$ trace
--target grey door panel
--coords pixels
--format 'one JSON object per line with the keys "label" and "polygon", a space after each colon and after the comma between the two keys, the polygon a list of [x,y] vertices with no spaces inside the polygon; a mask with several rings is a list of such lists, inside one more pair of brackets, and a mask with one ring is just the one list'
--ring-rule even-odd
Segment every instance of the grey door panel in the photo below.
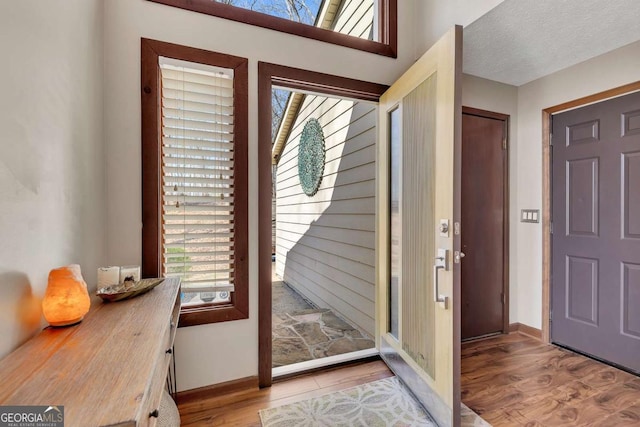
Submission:
{"label": "grey door panel", "polygon": [[552,137],[553,149],[552,172],[553,176],[552,201],[553,234],[552,239],[552,312],[551,335],[552,341],[640,373],[640,93],[634,93],[553,116]]}

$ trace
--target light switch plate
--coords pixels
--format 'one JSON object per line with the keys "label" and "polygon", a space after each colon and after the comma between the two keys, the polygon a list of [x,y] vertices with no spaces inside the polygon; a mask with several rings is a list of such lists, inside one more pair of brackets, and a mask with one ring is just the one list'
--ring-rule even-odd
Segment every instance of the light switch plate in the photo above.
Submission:
{"label": "light switch plate", "polygon": [[540,210],[538,209],[523,209],[521,210],[521,214],[520,221],[523,223],[539,223],[540,221]]}

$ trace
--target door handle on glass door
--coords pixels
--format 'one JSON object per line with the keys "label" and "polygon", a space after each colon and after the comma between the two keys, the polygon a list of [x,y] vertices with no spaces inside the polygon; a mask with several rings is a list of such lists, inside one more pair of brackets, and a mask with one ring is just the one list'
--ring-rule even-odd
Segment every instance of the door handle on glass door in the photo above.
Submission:
{"label": "door handle on glass door", "polygon": [[434,283],[434,300],[435,302],[443,304],[443,308],[447,309],[448,297],[443,295],[439,295],[439,279],[438,281],[439,276],[438,271],[441,269],[445,269],[445,267],[441,265],[433,265]]}
{"label": "door handle on glass door", "polygon": [[438,249],[438,256],[434,259],[436,260],[433,271],[434,277],[434,301],[442,304],[444,309],[447,309],[448,301],[448,297],[440,294],[439,291],[439,270],[442,269],[446,271],[448,268],[447,261],[448,251],[444,249]]}

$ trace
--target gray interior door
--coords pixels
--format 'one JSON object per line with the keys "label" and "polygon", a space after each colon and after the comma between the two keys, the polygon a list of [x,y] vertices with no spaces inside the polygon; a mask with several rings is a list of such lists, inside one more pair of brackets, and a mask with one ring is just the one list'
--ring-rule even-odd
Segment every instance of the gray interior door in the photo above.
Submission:
{"label": "gray interior door", "polygon": [[552,201],[553,205],[552,312],[551,337],[553,342],[591,355],[640,373],[640,93],[635,93],[559,114],[553,116],[552,134],[553,154]]}

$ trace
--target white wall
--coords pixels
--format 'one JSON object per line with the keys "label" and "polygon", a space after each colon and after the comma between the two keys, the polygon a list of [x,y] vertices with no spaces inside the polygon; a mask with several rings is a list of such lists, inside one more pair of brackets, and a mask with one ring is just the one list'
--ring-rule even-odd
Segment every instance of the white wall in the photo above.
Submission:
{"label": "white wall", "polygon": [[[419,0],[414,2],[415,36],[414,46],[415,52],[415,59],[419,58],[431,46],[449,29],[455,25],[462,25],[463,27],[471,23],[504,1],[505,0]],[[403,3],[402,0],[398,3]]]}
{"label": "white wall", "polygon": [[[0,69],[0,183],[0,274],[0,358],[40,328],[39,298],[44,294],[50,269],[71,263],[80,263],[86,282],[95,290],[96,268],[105,261],[105,195],[102,92],[103,62],[102,0],[22,0],[0,2],[0,55],[3,59]],[[31,302],[33,310],[24,310]]]}
{"label": "white wall", "polygon": [[[469,75],[463,74],[462,101],[463,106],[471,107],[510,115],[509,130],[509,171],[510,193],[509,198],[510,202],[510,227],[509,231],[510,237],[509,260],[517,259],[517,250],[518,235],[517,230],[519,218],[515,203],[513,203],[518,193],[516,186],[518,176],[517,171],[518,147],[517,139],[518,119],[518,88],[513,86]],[[517,277],[515,269],[511,268],[509,272],[509,322],[514,323],[518,321],[518,297]]]}
{"label": "white wall", "polygon": [[[579,98],[640,80],[640,42],[635,43],[518,87],[518,153],[515,165],[517,175],[515,183],[517,190],[511,206],[515,209],[534,208],[539,210],[542,206],[542,124],[541,113],[543,109]],[[542,292],[542,230],[540,224],[524,224],[518,222],[516,228],[516,257],[511,261],[518,289],[517,294],[517,321],[537,328],[541,328]]]}
{"label": "white wall", "polygon": [[182,10],[142,0],[105,0],[105,76],[105,141],[107,149],[107,191],[108,209],[107,224],[108,236],[107,247],[108,263],[119,265],[140,263],[141,244],[140,235],[141,218],[140,203],[140,37],[146,37],[249,58],[249,194],[250,253],[250,319],[179,329],[176,340],[178,386],[180,390],[195,388],[257,374],[258,358],[257,289],[257,187],[257,61],[265,61],[388,84],[397,78],[412,62],[411,40],[413,36],[413,1],[405,0],[399,2],[399,59],[394,59],[319,42]]}

